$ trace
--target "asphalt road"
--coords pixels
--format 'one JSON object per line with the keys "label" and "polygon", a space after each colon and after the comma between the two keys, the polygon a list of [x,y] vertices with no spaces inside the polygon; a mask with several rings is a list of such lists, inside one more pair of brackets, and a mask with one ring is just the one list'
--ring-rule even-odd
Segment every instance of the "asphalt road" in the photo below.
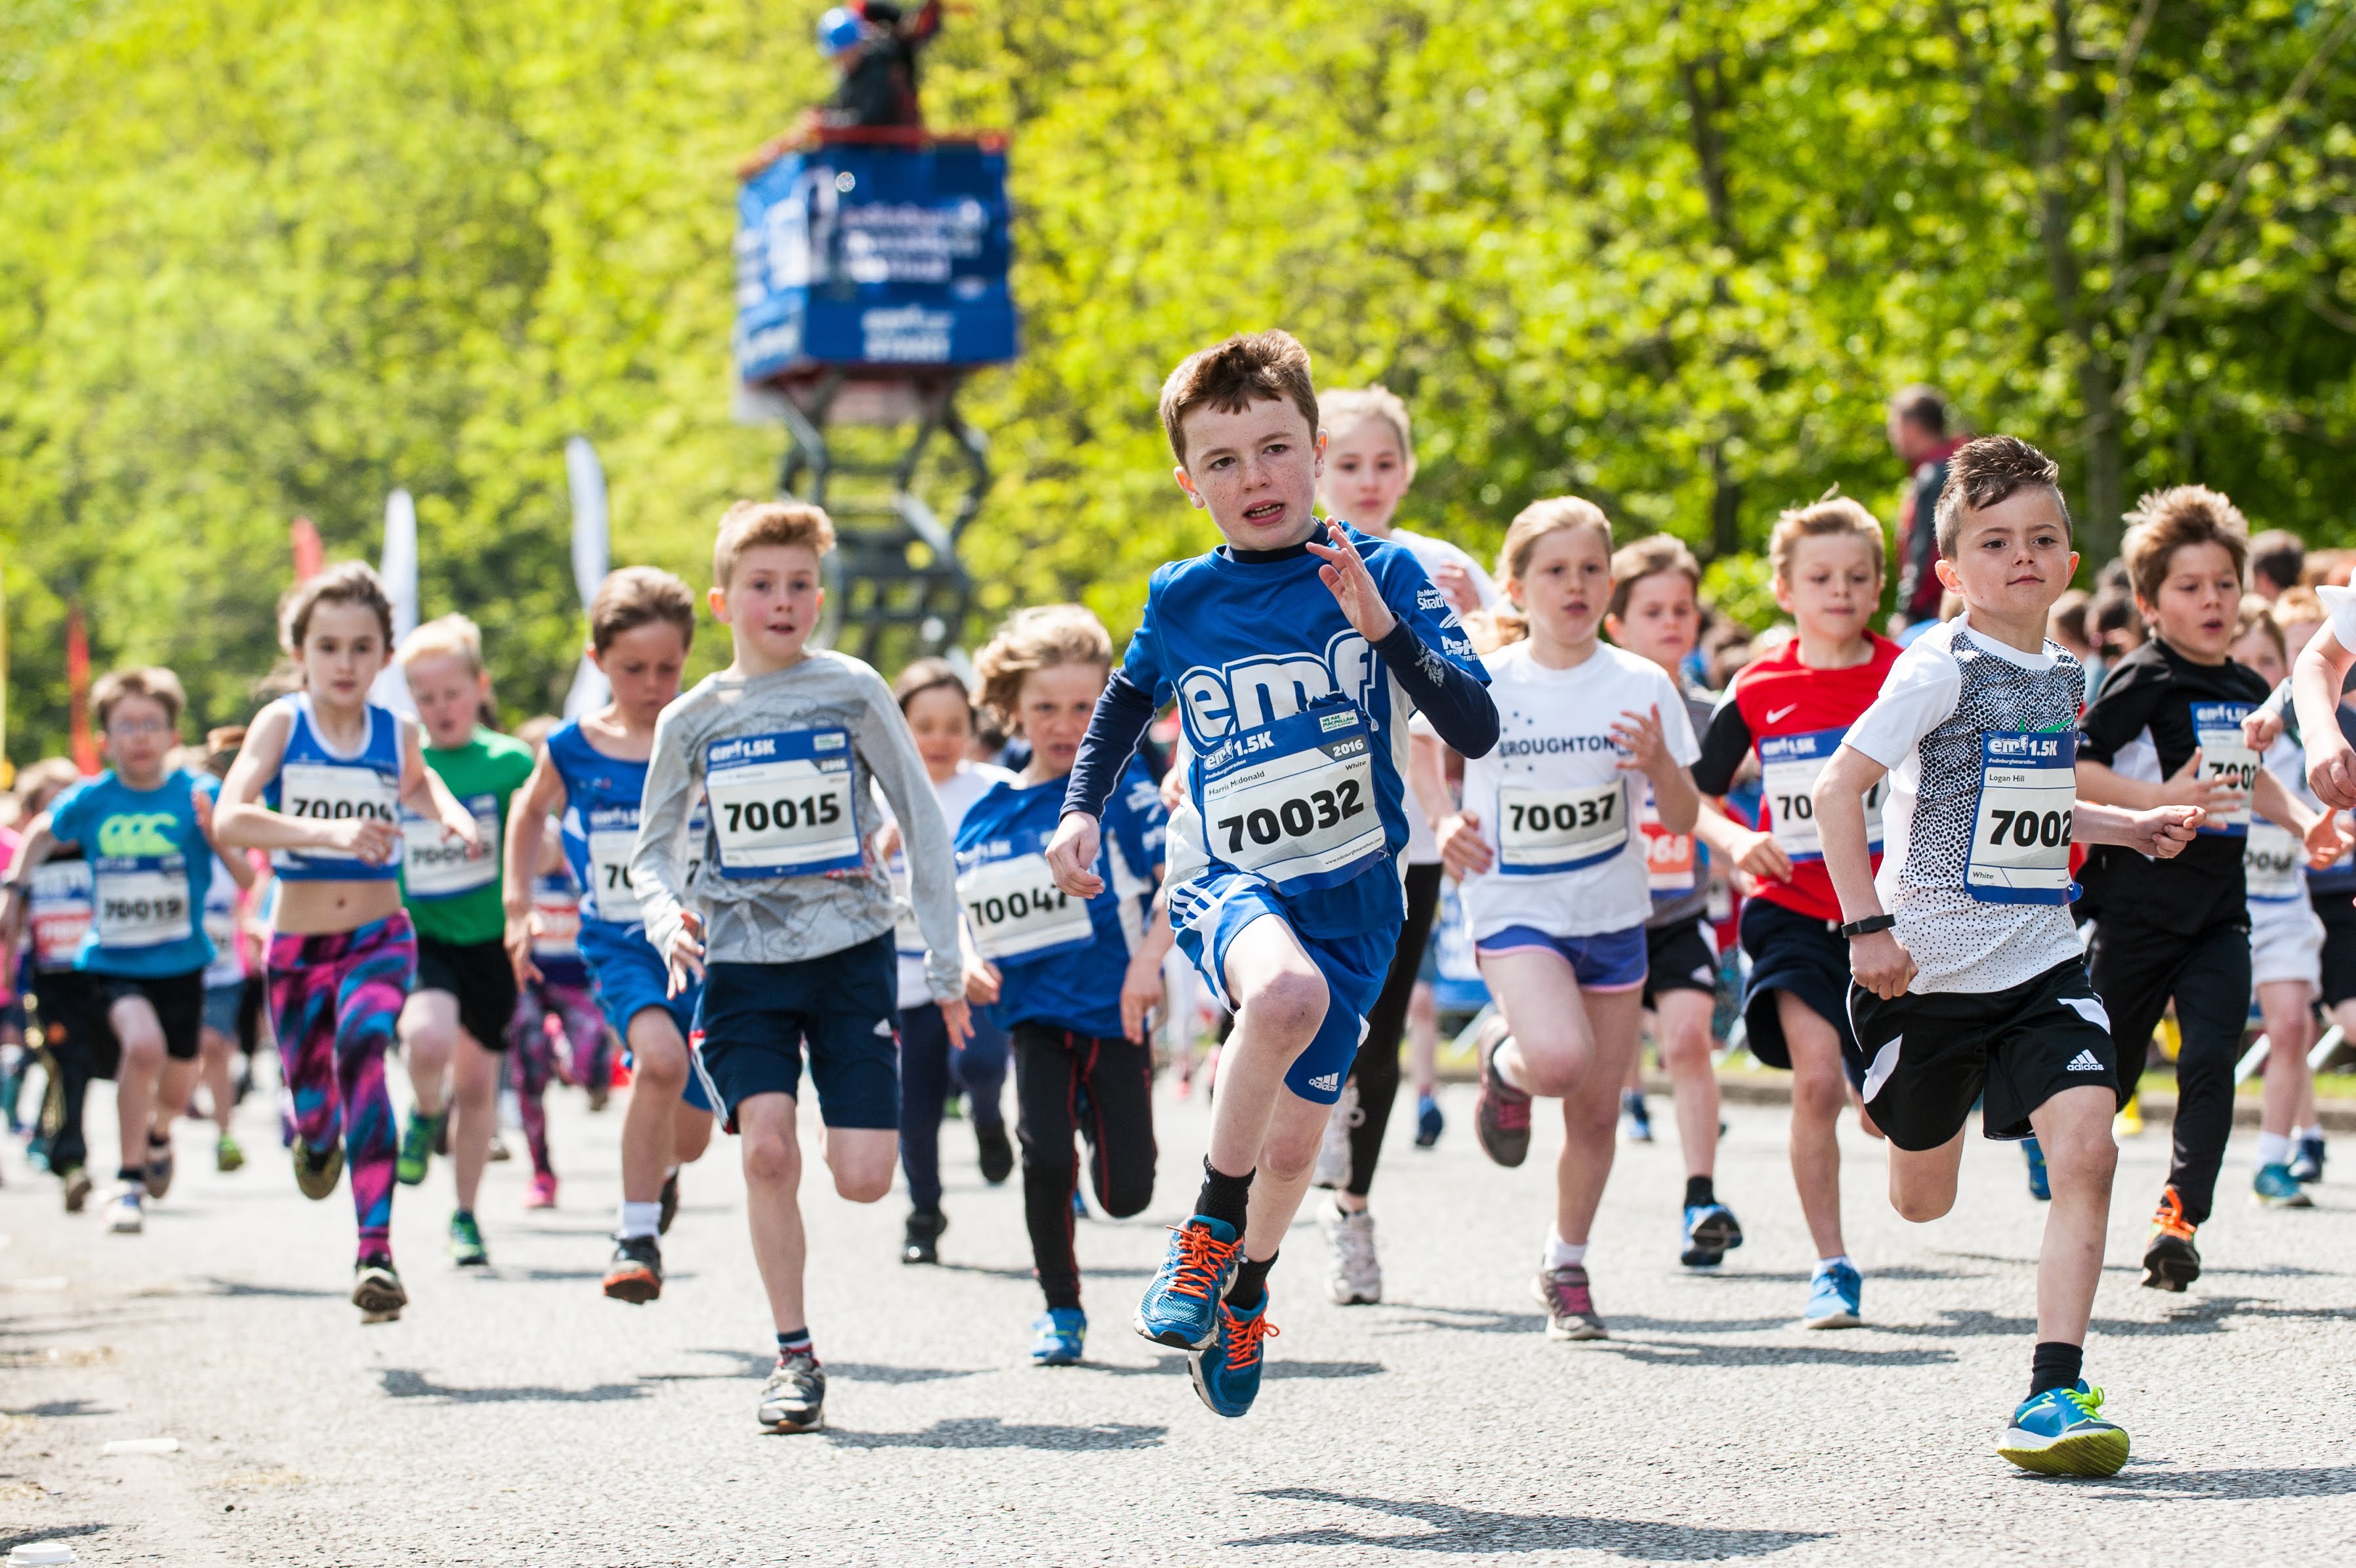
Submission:
{"label": "asphalt road", "polygon": [[[765,1436],[753,1421],[770,1333],[745,1240],[731,1142],[689,1170],[665,1299],[637,1310],[600,1298],[620,1119],[560,1091],[554,1122],[564,1207],[525,1214],[521,1162],[493,1166],[482,1211],[495,1268],[463,1277],[442,1261],[447,1166],[397,1199],[396,1237],[414,1303],[400,1323],[364,1328],[345,1299],[349,1205],[300,1199],[261,1100],[248,1103],[249,1168],[218,1176],[190,1125],[179,1184],[136,1239],[60,1212],[54,1184],[8,1155],[0,1208],[0,1544],[64,1537],[86,1563],[1226,1563],[1569,1562],[2322,1563],[2356,1549],[2355,1146],[2313,1213],[2261,1212],[2246,1203],[2249,1140],[2236,1139],[2220,1214],[2201,1234],[2210,1272],[2188,1297],[2137,1288],[2142,1222],[2165,1165],[2164,1132],[2127,1144],[2088,1369],[2136,1444],[2127,1470],[2104,1483],[2029,1478],[1994,1458],[1991,1442],[2027,1381],[2039,1217],[2010,1147],[1975,1145],[1956,1215],[1918,1229],[1890,1212],[1876,1146],[1849,1132],[1848,1219],[1871,1326],[1834,1335],[1794,1328],[1811,1259],[1783,1164],[1781,1112],[1735,1105],[1719,1181],[1751,1236],[1717,1277],[1690,1277],[1674,1261],[1680,1170],[1673,1144],[1623,1149],[1590,1259],[1610,1340],[1548,1344],[1528,1285],[1549,1213],[1550,1132],[1516,1173],[1489,1166],[1469,1137],[1469,1093],[1453,1089],[1441,1147],[1414,1151],[1402,1115],[1377,1192],[1390,1298],[1378,1308],[1329,1306],[1307,1220],[1275,1271],[1270,1378],[1251,1417],[1222,1422],[1197,1404],[1181,1360],[1126,1327],[1136,1294],[1192,1192],[1206,1125],[1200,1103],[1162,1101],[1163,1180],[1147,1217],[1081,1230],[1095,1330],[1087,1367],[1035,1369],[1024,1359],[1033,1289],[1014,1187],[983,1187],[962,1122],[946,1128],[953,1224],[937,1270],[896,1263],[900,1205],[812,1200],[811,1324],[830,1377],[830,1427],[819,1436]],[[175,1436],[170,1455],[104,1456],[110,1439]]]}

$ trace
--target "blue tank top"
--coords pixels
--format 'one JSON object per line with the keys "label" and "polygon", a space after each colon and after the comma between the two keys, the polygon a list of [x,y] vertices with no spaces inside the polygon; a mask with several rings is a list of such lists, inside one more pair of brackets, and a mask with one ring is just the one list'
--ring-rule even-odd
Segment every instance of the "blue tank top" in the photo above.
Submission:
{"label": "blue tank top", "polygon": [[[402,761],[400,720],[389,710],[369,703],[367,734],[358,753],[348,755],[332,750],[316,731],[307,693],[284,698],[294,720],[279,768],[263,790],[264,803],[288,816],[336,820],[369,816],[398,827]],[[280,850],[273,852],[273,865],[285,880],[359,881],[392,880],[399,877],[402,855],[397,832],[394,854],[382,865],[321,850]]]}
{"label": "blue tank top", "polygon": [[648,763],[608,757],[590,745],[576,718],[550,733],[546,749],[566,791],[566,808],[560,823],[562,852],[581,889],[581,918],[609,927],[626,928],[639,923],[637,898],[629,883],[628,866],[635,846]]}

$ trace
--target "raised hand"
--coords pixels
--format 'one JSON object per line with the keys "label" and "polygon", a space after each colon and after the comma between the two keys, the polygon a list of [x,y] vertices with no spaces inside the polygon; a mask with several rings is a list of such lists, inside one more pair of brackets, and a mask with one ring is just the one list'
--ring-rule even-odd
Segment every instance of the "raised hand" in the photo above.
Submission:
{"label": "raised hand", "polygon": [[1313,537],[1305,542],[1307,550],[1323,561],[1319,576],[1336,599],[1349,623],[1370,644],[1381,641],[1398,623],[1353,542],[1339,526],[1328,524],[1324,532],[1329,542],[1322,544]]}
{"label": "raised hand", "polygon": [[1480,833],[1480,819],[1475,811],[1461,811],[1441,820],[1434,830],[1446,868],[1459,877],[1488,872],[1494,861],[1494,854]]}
{"label": "raised hand", "polygon": [[1612,736],[1632,755],[1618,761],[1615,766],[1622,770],[1649,772],[1667,761],[1665,735],[1657,706],[1651,706],[1644,714],[1623,710],[1620,719],[1611,725]]}
{"label": "raised hand", "polygon": [[2246,804],[2246,795],[2238,788],[2222,778],[2205,778],[2201,775],[2202,753],[2197,746],[2179,770],[2161,785],[2161,805],[2199,807],[2210,815],[2220,817],[2234,813]]}

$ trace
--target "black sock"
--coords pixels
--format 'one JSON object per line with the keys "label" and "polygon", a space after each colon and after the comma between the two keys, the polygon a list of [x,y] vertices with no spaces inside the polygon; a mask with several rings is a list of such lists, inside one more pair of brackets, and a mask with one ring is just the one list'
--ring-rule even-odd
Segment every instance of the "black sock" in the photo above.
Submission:
{"label": "black sock", "polygon": [[1273,1253],[1269,1259],[1258,1261],[1246,1260],[1240,1266],[1235,1283],[1225,1298],[1227,1304],[1240,1311],[1249,1311],[1259,1307],[1266,1299],[1265,1283],[1269,1272],[1277,1259]]}
{"label": "black sock", "polygon": [[144,1167],[134,1167],[125,1165],[119,1168],[117,1180],[127,1183],[143,1184],[146,1174]]}
{"label": "black sock", "polygon": [[789,1331],[777,1331],[776,1341],[779,1359],[781,1363],[787,1355],[798,1352],[809,1355],[815,1359],[814,1350],[809,1331],[805,1326]]}
{"label": "black sock", "polygon": [[1689,1208],[1710,1205],[1716,1203],[1713,1176],[1708,1175],[1687,1176],[1686,1184],[1685,1207]]}
{"label": "black sock", "polygon": [[1206,1157],[1204,1162],[1205,1180],[1195,1206],[1195,1213],[1224,1221],[1240,1237],[1246,1224],[1249,1187],[1253,1178],[1250,1171],[1238,1176],[1226,1175],[1214,1168]]}
{"label": "black sock", "polygon": [[2082,1346],[2060,1342],[2039,1342],[2033,1352],[2031,1398],[2050,1390],[2072,1388],[2081,1379],[2083,1371],[2083,1349]]}

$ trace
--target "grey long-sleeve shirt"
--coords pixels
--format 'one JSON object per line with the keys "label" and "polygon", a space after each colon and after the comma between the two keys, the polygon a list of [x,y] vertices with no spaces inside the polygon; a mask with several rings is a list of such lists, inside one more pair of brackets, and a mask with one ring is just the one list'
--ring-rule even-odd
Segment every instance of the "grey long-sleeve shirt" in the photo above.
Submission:
{"label": "grey long-sleeve shirt", "polygon": [[[783,963],[839,952],[892,929],[895,911],[888,873],[867,847],[873,830],[869,780],[880,788],[900,825],[917,923],[927,946],[926,983],[937,1000],[962,996],[952,839],[904,721],[880,675],[856,658],[822,650],[785,670],[753,677],[714,673],[664,711],[658,722],[631,868],[648,939],[666,955],[688,906],[703,914],[707,961]],[[709,791],[710,826],[691,886],[681,864],[683,831],[691,802]]]}

